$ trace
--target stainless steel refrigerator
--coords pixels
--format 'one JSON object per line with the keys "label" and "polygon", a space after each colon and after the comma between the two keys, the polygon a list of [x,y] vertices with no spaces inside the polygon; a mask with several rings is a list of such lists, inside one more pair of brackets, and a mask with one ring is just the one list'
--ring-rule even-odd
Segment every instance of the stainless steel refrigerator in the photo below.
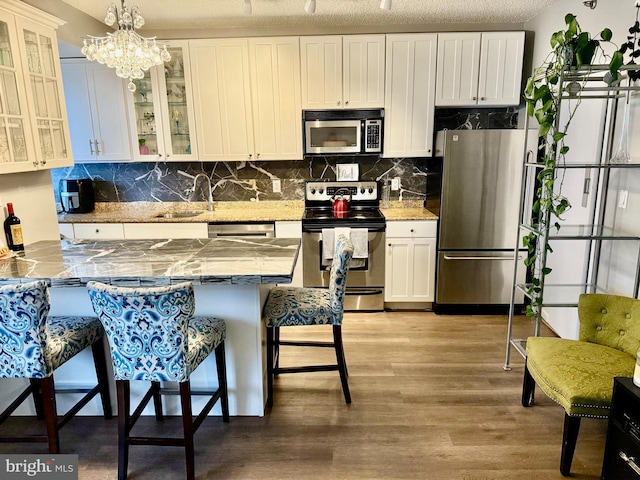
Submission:
{"label": "stainless steel refrigerator", "polygon": [[[456,130],[444,132],[443,178],[442,183],[436,290],[436,305],[498,305],[509,304],[513,283],[514,261],[514,250],[516,242],[524,145],[524,130]],[[526,268],[519,266],[520,282],[524,282]],[[527,251],[518,253],[518,261],[523,262]],[[516,303],[522,303],[523,299],[521,293],[516,299]]]}

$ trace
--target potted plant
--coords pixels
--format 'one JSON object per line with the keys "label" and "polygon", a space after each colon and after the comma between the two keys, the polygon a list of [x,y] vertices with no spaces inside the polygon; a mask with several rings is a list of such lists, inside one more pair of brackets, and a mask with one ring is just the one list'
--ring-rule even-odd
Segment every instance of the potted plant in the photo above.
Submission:
{"label": "potted plant", "polygon": [[[565,144],[565,138],[569,127],[580,104],[579,95],[567,105],[563,103],[563,108],[568,108],[567,120],[561,125],[559,117],[562,98],[557,92],[564,74],[571,69],[579,69],[591,63],[598,51],[604,54],[601,43],[610,41],[612,37],[611,29],[605,28],[595,38],[581,29],[575,15],[569,13],[565,17],[566,29],[553,33],[550,40],[552,50],[542,65],[534,71],[527,83],[524,94],[528,115],[536,118],[539,125],[538,135],[543,166],[538,173],[536,193],[533,209],[532,227],[539,232],[547,232],[550,227],[560,228],[559,218],[571,207],[569,200],[562,193],[561,185],[556,185],[556,164],[564,162],[565,156],[569,151],[569,146]],[[541,259],[544,254],[553,252],[548,242],[539,242],[538,234],[531,232],[523,237],[523,244],[528,250],[528,257],[524,263],[529,269],[532,284],[528,292],[531,302],[527,307],[527,316],[537,316],[542,305],[542,295],[544,279],[551,271]],[[568,91],[573,94],[578,93],[583,86],[571,83]]]}

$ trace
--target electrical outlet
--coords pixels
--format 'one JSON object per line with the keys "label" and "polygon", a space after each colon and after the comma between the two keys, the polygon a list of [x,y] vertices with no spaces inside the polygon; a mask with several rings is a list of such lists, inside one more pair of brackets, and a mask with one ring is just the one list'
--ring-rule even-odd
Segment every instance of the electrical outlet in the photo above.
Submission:
{"label": "electrical outlet", "polygon": [[273,193],[281,193],[281,180],[279,179],[273,179],[272,182],[272,189]]}
{"label": "electrical outlet", "polygon": [[392,179],[391,184],[391,190],[396,191],[398,191],[400,188],[400,177],[396,177]]}
{"label": "electrical outlet", "polygon": [[621,190],[619,196],[618,207],[622,209],[627,209],[628,193],[630,193],[626,190]]}

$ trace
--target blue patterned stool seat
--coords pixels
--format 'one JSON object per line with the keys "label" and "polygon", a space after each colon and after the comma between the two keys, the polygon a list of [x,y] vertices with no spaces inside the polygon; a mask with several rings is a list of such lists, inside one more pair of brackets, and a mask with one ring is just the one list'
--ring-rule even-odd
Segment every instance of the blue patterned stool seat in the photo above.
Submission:
{"label": "blue patterned stool seat", "polygon": [[331,297],[328,289],[312,288],[278,287],[270,290],[268,301],[265,307],[263,316],[266,320],[268,327],[273,327],[305,325],[333,324],[334,316],[331,307]]}
{"label": "blue patterned stool seat", "polygon": [[[347,371],[342,342],[341,324],[343,319],[345,291],[349,264],[353,255],[353,244],[343,235],[338,235],[330,275],[328,289],[314,288],[277,287],[270,291],[262,316],[267,328],[267,407],[273,407],[273,377],[281,373],[297,373],[323,371],[339,371],[346,404],[351,402],[347,378]],[[331,365],[319,365],[281,368],[279,365],[280,345],[328,347],[335,348],[337,364]],[[280,340],[280,327],[305,325],[332,325],[334,342],[300,342]]]}
{"label": "blue patterned stool seat", "polygon": [[[194,434],[217,401],[221,400],[223,422],[229,422],[229,412],[224,345],[226,334],[226,324],[223,320],[210,317],[194,317],[195,305],[194,291],[191,282],[170,286],[146,288],[132,288],[116,287],[92,281],[87,286],[92,305],[105,330],[109,343],[117,391],[119,424],[118,479],[125,480],[127,476],[129,445],[181,446],[185,448],[186,468],[186,479],[191,480],[195,479],[194,444]],[[157,420],[163,419],[161,395],[178,393],[159,388],[162,381],[178,382],[184,434],[183,438],[152,437],[137,437],[131,435],[131,431],[145,406],[152,398]],[[215,352],[218,381],[218,387],[215,391],[201,392],[191,392],[190,375],[212,352]],[[131,416],[130,410],[130,380],[151,381],[151,386]],[[211,397],[194,421],[192,417],[191,395],[206,395]]]}
{"label": "blue patterned stool seat", "polygon": [[[87,402],[99,392],[101,395],[105,418],[111,418],[111,413],[105,355],[102,343],[103,329],[98,319],[94,317],[66,316],[48,317],[50,307],[47,285],[43,280],[0,287],[0,378],[25,378],[30,380],[30,384],[0,416],[0,424],[7,420],[11,414],[29,395],[33,395],[37,416],[47,423],[47,436],[16,436],[0,438],[1,442],[26,441],[49,441],[49,453],[59,453],[59,429]],[[57,414],[53,373],[57,368],[91,345],[95,364],[98,385],[89,389],[70,389],[77,393],[87,393],[60,421]],[[64,393],[65,389],[57,392]]]}
{"label": "blue patterned stool seat", "polygon": [[103,329],[99,320],[95,317],[59,316],[61,317],[49,317],[46,323],[46,342],[44,350],[44,358],[50,370],[54,370],[88,346],[102,338],[103,334]]}

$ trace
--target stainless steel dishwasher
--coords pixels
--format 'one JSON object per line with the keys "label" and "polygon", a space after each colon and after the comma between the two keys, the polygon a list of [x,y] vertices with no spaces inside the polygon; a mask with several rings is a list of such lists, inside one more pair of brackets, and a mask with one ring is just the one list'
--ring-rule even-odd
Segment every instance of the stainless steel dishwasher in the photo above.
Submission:
{"label": "stainless steel dishwasher", "polygon": [[275,236],[275,224],[272,222],[260,222],[242,223],[231,222],[227,223],[208,223],[208,237],[211,238],[232,237],[271,238]]}

